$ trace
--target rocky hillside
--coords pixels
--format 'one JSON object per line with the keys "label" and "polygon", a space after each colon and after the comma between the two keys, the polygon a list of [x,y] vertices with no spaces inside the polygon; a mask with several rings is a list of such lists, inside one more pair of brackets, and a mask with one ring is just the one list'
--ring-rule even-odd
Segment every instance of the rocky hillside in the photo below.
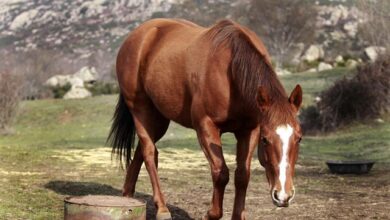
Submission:
{"label": "rocky hillside", "polygon": [[[79,58],[87,58],[98,51],[114,54],[122,40],[130,30],[143,21],[153,17],[180,17],[203,21],[202,24],[210,24],[221,17],[234,18],[235,9],[238,4],[248,5],[250,0],[198,0],[194,1],[176,0],[33,0],[0,0],[0,53],[4,54],[11,51],[23,52],[38,49],[61,51],[63,54],[74,55]],[[351,0],[321,0],[313,2],[318,10],[316,34],[316,39],[313,43],[323,55],[316,57],[323,60],[334,59],[339,55],[358,54],[365,45],[357,36],[359,23],[364,22],[364,18],[357,8],[351,5]],[[311,45],[297,45],[298,49],[292,59],[299,59]],[[193,19],[195,15],[200,19]]]}
{"label": "rocky hillside", "polygon": [[[54,48],[86,55],[91,48],[100,48],[110,50],[116,46],[124,35],[137,24],[149,18],[156,12],[162,14],[167,13],[173,4],[180,4],[183,0],[64,0],[0,0],[0,48],[12,47],[19,51],[30,50],[36,48]],[[359,12],[354,8],[350,9],[341,5],[336,6],[319,6],[320,14],[319,24],[325,35],[324,43],[328,45],[334,40],[338,41],[355,37],[357,30],[357,23],[359,19]],[[195,2],[211,5],[217,2],[235,2],[232,0],[218,0],[208,1],[202,0]],[[336,25],[343,25],[339,31],[328,32]],[[230,17],[228,10],[225,16]]]}
{"label": "rocky hillside", "polygon": [[58,49],[67,52],[86,55],[87,57],[91,50],[97,48],[111,50],[114,45],[118,44],[118,40],[129,32],[130,29],[138,23],[148,18],[156,11],[167,11],[175,0],[118,0],[114,1],[108,0],[10,0],[0,0],[0,48],[8,48],[12,47],[18,51],[24,51],[36,48],[47,49]]}

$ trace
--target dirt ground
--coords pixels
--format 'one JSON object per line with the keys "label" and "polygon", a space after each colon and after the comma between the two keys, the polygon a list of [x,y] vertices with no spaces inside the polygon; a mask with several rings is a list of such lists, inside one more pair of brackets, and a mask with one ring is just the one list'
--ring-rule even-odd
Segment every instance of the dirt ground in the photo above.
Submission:
{"label": "dirt ground", "polygon": [[[272,204],[263,170],[255,169],[252,176],[250,186],[247,195],[247,213],[248,219],[390,219],[389,207],[390,195],[390,180],[388,170],[375,170],[371,173],[367,175],[347,175],[339,176],[327,173],[328,171],[316,166],[308,167],[303,166],[298,168],[295,181],[296,181],[297,194],[292,204],[287,208],[277,208]],[[163,184],[163,188],[169,204],[180,208],[172,208],[174,219],[200,219],[207,209],[211,198],[211,183],[208,173],[192,172],[184,172],[176,171],[180,176],[174,175],[175,171],[163,170],[160,174]],[[227,187],[224,202],[224,215],[223,219],[230,219],[234,200],[234,189],[233,184],[231,181]]]}
{"label": "dirt ground", "polygon": [[[389,167],[384,164],[376,164],[370,174],[360,175],[335,175],[330,173],[324,164],[315,162],[306,164],[298,163],[296,167],[295,185],[297,193],[293,203],[287,208],[277,208],[272,204],[264,171],[256,160],[252,160],[252,174],[246,200],[247,214],[248,219],[390,219],[389,205],[390,197],[390,182]],[[201,151],[197,152],[183,149],[180,153],[176,148],[174,153],[165,148],[159,155],[160,161],[159,173],[162,184],[162,189],[168,202],[174,219],[199,219],[206,213],[211,199],[212,185],[207,163]],[[101,165],[107,155],[108,149],[103,148],[99,150],[80,152],[68,152],[62,155],[62,159],[85,161],[87,170],[92,160]],[[143,167],[137,186],[137,197],[148,201],[148,219],[154,219],[155,210],[151,201],[151,188],[147,171]],[[233,181],[235,165],[233,155],[225,155],[230,171],[230,181],[227,187],[224,202],[224,219],[230,219],[234,200],[234,186]],[[53,183],[52,187],[64,190],[68,187],[67,195],[70,189],[81,190],[80,186],[70,184]],[[109,194],[120,195],[119,187],[114,188],[105,186],[103,191]],[[103,186],[83,186],[85,191],[91,191],[93,187],[101,187]]]}

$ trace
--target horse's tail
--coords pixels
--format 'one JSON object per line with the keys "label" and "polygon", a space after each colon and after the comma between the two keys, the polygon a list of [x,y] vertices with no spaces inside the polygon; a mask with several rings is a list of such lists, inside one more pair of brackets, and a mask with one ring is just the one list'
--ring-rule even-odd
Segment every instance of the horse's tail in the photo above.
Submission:
{"label": "horse's tail", "polygon": [[135,134],[135,130],[134,121],[132,116],[127,106],[124,97],[120,93],[119,98],[113,118],[113,122],[108,136],[107,141],[112,147],[112,154],[116,154],[120,161],[121,165],[123,164],[123,160],[125,160],[126,168],[131,160],[131,151],[134,146]]}

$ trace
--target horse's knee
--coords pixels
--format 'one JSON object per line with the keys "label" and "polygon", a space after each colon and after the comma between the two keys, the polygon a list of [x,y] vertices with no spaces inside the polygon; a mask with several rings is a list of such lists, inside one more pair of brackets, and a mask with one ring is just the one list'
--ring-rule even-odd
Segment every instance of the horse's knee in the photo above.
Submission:
{"label": "horse's knee", "polygon": [[226,165],[220,168],[216,168],[212,169],[212,176],[213,180],[217,186],[226,186],[229,181],[229,170]]}
{"label": "horse's knee", "polygon": [[222,210],[209,210],[207,213],[208,220],[218,220],[222,218],[223,214]]}

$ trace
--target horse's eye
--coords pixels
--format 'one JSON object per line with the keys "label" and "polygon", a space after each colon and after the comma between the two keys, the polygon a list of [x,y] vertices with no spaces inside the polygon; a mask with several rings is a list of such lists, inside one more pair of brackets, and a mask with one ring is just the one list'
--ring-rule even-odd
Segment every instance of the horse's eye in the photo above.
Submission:
{"label": "horse's eye", "polygon": [[264,146],[268,145],[269,142],[268,141],[265,137],[262,137],[261,140],[261,144]]}

